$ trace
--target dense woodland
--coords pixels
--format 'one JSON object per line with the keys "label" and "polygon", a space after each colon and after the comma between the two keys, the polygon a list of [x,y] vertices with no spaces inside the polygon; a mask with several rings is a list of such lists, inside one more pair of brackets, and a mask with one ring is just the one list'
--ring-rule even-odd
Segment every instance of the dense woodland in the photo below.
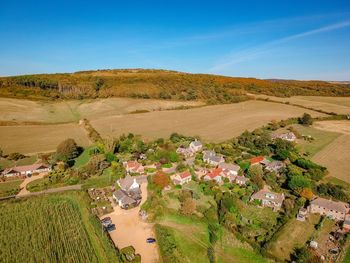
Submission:
{"label": "dense woodland", "polygon": [[283,97],[297,95],[342,96],[350,96],[350,84],[342,84],[319,81],[270,80],[263,80],[252,78],[242,78],[200,74],[190,74],[173,71],[133,69],[135,70],[106,70],[90,71],[62,74],[51,74],[29,75],[0,78],[0,96],[37,99],[75,99],[94,98],[121,97],[185,100],[203,100],[210,104],[239,102],[249,99],[246,93],[253,93],[279,96]]}

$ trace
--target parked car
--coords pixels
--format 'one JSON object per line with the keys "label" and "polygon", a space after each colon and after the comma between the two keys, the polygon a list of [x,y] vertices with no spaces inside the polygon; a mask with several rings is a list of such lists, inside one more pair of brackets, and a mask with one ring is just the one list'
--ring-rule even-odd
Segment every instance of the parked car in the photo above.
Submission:
{"label": "parked car", "polygon": [[101,222],[104,227],[107,227],[112,224],[112,221],[110,220],[106,221]]}
{"label": "parked car", "polygon": [[112,224],[108,225],[106,228],[105,226],[106,231],[110,232],[115,230],[116,229],[115,224]]}
{"label": "parked car", "polygon": [[155,243],[156,241],[156,239],[154,238],[147,238],[146,241],[148,243]]}
{"label": "parked car", "polygon": [[107,221],[111,221],[111,218],[110,217],[106,217],[102,219],[101,218],[101,222]]}

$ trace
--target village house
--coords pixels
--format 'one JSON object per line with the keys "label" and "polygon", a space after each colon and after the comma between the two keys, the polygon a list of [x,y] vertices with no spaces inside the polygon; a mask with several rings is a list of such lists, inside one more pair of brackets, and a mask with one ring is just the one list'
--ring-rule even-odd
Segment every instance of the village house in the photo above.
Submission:
{"label": "village house", "polygon": [[274,161],[267,163],[265,166],[265,170],[272,172],[274,172],[279,173],[285,166],[285,164],[281,161]]}
{"label": "village house", "polygon": [[123,165],[126,170],[127,173],[135,173],[142,174],[144,173],[144,169],[143,165],[136,161],[126,161],[128,162],[123,162]]}
{"label": "village house", "polygon": [[261,164],[261,162],[264,162],[265,158],[264,156],[256,156],[258,157],[254,157],[250,159],[250,162],[251,166]]}
{"label": "village house", "polygon": [[308,209],[310,213],[317,213],[323,215],[325,215],[330,218],[339,221],[344,221],[345,219],[346,214],[348,214],[350,210],[350,207],[348,203],[338,201],[334,201],[319,197],[315,198],[317,199],[312,200]]}
{"label": "village house", "polygon": [[187,147],[181,146],[177,148],[176,152],[183,155],[187,158],[194,156],[196,152],[201,151],[203,146],[201,142],[197,140],[195,140],[190,143],[189,147]]}
{"label": "village house", "polygon": [[174,184],[177,185],[182,185],[191,181],[192,180],[192,176],[190,172],[189,171],[185,171],[185,172],[180,173],[172,176],[171,178]]}
{"label": "village house", "polygon": [[350,232],[350,214],[347,214],[345,217],[345,219],[343,223],[342,227],[345,232]]}
{"label": "village house", "polygon": [[10,168],[5,169],[2,173],[2,175],[6,177],[21,176],[26,176],[31,175],[35,173],[46,173],[50,171],[52,171],[51,170],[50,166],[42,163],[37,163],[35,164],[23,166],[18,166]]}
{"label": "village house", "polygon": [[190,148],[193,153],[194,151],[194,153],[199,151],[202,150],[203,146],[201,142],[197,140],[193,141],[192,141],[189,146],[189,148]]}
{"label": "village house", "polygon": [[185,156],[185,158],[188,158],[193,156],[194,154],[194,153],[189,147],[185,147],[181,146],[177,148],[176,152],[179,154],[181,154]]}
{"label": "village house", "polygon": [[217,166],[225,161],[223,157],[224,156],[218,156],[214,151],[210,151],[210,150],[208,151],[203,151],[203,161],[213,166]]}
{"label": "village house", "polygon": [[242,186],[246,185],[249,180],[249,178],[242,176],[237,176],[234,181],[235,181],[235,183],[241,186]]}
{"label": "village house", "polygon": [[140,188],[140,184],[137,182],[136,178],[129,175],[128,175],[124,178],[120,178],[122,179],[117,180],[117,183],[122,190],[125,191],[129,191],[131,190]]}
{"label": "village house", "polygon": [[257,200],[261,201],[261,205],[264,207],[271,207],[275,211],[279,210],[281,207],[285,198],[283,192],[282,194],[278,193],[275,193],[268,190],[263,189],[255,193],[251,196],[251,201]]}
{"label": "village house", "polygon": [[222,162],[217,166],[222,169],[223,169],[224,172],[230,175],[237,176],[240,169],[240,167],[239,166],[235,164]]}
{"label": "village house", "polygon": [[204,180],[208,181],[213,180],[214,180],[218,183],[222,183],[222,172],[223,172],[221,168],[216,168],[211,170],[204,176]]}
{"label": "village house", "polygon": [[113,194],[113,199],[117,202],[120,207],[126,209],[132,206],[134,206],[138,205],[141,201],[141,194],[140,185],[135,178],[134,178],[129,175],[124,178],[118,180],[117,183],[119,185],[120,189],[116,190]]}
{"label": "village house", "polygon": [[271,138],[274,140],[278,138],[284,140],[288,141],[293,142],[297,139],[296,135],[292,132],[287,132],[289,133],[277,134],[272,134]]}

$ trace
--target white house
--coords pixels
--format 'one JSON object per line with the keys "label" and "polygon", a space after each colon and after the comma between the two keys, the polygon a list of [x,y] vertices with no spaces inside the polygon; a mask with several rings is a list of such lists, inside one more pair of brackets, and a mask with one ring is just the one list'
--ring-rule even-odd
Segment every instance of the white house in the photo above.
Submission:
{"label": "white house", "polygon": [[283,193],[275,193],[264,189],[255,193],[251,196],[251,200],[257,200],[261,201],[261,205],[264,207],[266,206],[274,209],[274,211],[279,210],[281,207],[285,198]]}
{"label": "white house", "polygon": [[213,151],[204,151],[203,154],[203,161],[209,164],[214,166],[218,166],[219,164],[224,162],[225,161],[223,157],[224,156],[219,156]]}
{"label": "white house", "polygon": [[174,184],[177,185],[182,185],[191,181],[192,180],[192,176],[190,172],[189,171],[185,171],[185,172],[180,173],[172,176],[171,178]]}
{"label": "white house", "polygon": [[126,161],[128,162],[123,162],[123,165],[128,173],[137,173],[142,174],[144,173],[144,169],[143,165],[136,161]]}
{"label": "white house", "polygon": [[117,183],[122,190],[125,191],[129,191],[131,190],[140,188],[140,184],[138,183],[136,179],[129,175],[125,176],[127,177],[118,180]]}
{"label": "white house", "polygon": [[219,163],[218,167],[223,169],[224,172],[230,175],[237,176],[240,169],[241,168],[237,165],[231,163],[227,163],[224,162],[220,163]]}
{"label": "white house", "polygon": [[19,176],[24,176],[31,175],[35,173],[46,173],[50,171],[52,171],[51,170],[50,166],[42,163],[39,163],[30,165],[23,166],[19,166],[5,169],[2,173],[2,175],[6,177]]}
{"label": "white house", "polygon": [[201,150],[202,150],[203,146],[201,142],[197,140],[193,141],[192,141],[189,146],[189,148],[190,148],[192,152],[197,152]]}

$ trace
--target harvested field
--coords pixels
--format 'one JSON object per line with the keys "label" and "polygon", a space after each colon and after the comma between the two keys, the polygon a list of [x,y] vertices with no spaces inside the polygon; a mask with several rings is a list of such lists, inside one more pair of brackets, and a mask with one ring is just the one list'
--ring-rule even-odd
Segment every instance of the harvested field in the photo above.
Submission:
{"label": "harvested field", "polygon": [[209,106],[185,110],[161,111],[139,114],[120,116],[110,116],[90,121],[94,128],[103,136],[111,135],[116,136],[130,132],[143,135],[144,137],[152,139],[160,137],[166,137],[175,132],[187,135],[199,135],[203,139],[217,142],[231,138],[240,134],[245,130],[252,130],[268,123],[273,120],[278,120],[301,116],[304,112],[308,112],[313,116],[324,116],[323,114],[288,105],[261,101],[248,101],[243,103]]}
{"label": "harvested field", "polygon": [[39,125],[15,126],[0,126],[0,148],[2,148],[5,153],[18,152],[28,154],[38,152],[45,152],[54,151],[60,142],[68,138],[72,138],[81,146],[87,146],[90,142],[84,129],[77,124],[72,123],[72,124]]}
{"label": "harvested field", "polygon": [[350,183],[350,170],[349,172],[350,154],[349,150],[350,148],[350,121],[324,121],[320,122],[316,122],[313,126],[318,129],[327,132],[335,132],[343,134],[338,137],[320,151],[313,156],[312,160],[322,165],[327,167],[330,173],[328,176],[335,177],[348,183]]}
{"label": "harvested field", "polygon": [[119,98],[113,98],[89,100],[60,101],[56,102],[44,101],[35,101],[19,99],[0,98],[0,121],[7,122],[34,122],[51,123],[76,122],[83,118],[94,119],[101,117],[125,114],[140,111],[149,111],[171,109],[184,106],[187,107],[198,106],[203,105],[203,103],[194,101],[190,102],[141,99]]}
{"label": "harvested field", "polygon": [[323,130],[332,132],[336,132],[350,135],[350,121],[324,121],[320,122],[316,122],[314,125],[314,127],[320,130]]}
{"label": "harvested field", "polygon": [[344,181],[350,183],[350,172],[349,168],[350,158],[350,135],[344,134],[336,139],[313,157],[312,160],[328,168],[330,176],[335,177]]}
{"label": "harvested field", "polygon": [[284,102],[288,102],[292,104],[295,104],[311,108],[328,112],[333,112],[339,114],[350,114],[350,97],[333,97],[311,96],[296,96],[288,98],[284,98],[264,95],[253,95],[257,98],[265,99],[266,98],[277,101]]}

